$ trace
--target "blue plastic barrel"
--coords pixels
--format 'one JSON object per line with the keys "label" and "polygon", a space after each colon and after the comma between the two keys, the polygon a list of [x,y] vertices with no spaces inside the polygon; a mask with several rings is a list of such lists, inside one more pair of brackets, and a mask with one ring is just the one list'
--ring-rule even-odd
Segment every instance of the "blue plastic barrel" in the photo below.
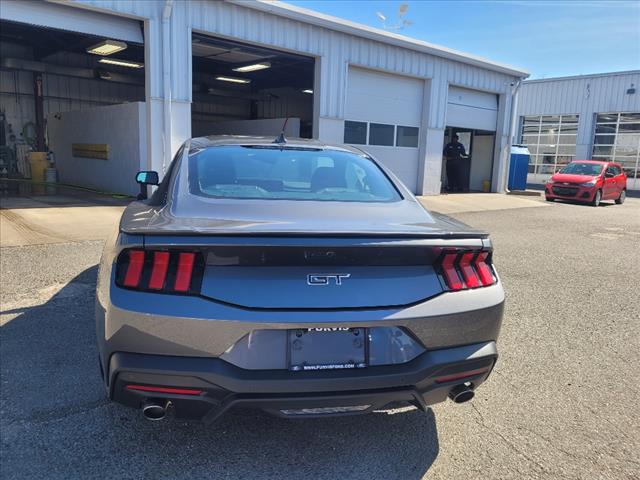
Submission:
{"label": "blue plastic barrel", "polygon": [[530,153],[527,147],[523,145],[513,145],[511,148],[510,163],[508,183],[508,190],[525,190],[526,188],[528,169]]}

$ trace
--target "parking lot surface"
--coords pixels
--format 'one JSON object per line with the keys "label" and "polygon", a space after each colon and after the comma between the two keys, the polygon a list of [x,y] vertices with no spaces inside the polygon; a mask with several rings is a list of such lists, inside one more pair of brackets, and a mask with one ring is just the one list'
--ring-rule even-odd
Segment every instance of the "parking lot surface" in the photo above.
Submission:
{"label": "parking lot surface", "polygon": [[367,416],[302,420],[279,419],[259,412],[234,412],[212,427],[173,419],[152,423],[143,419],[139,412],[106,402],[98,371],[93,311],[96,270],[102,244],[101,240],[6,247],[1,250],[2,326],[0,330],[1,378],[1,478],[27,478],[345,478],[364,479],[585,478],[638,479],[640,442],[640,416],[637,412],[640,356],[640,199],[630,198],[622,207],[609,203],[598,208],[557,203],[541,208],[520,208],[452,214],[458,219],[491,232],[495,248],[494,260],[507,292],[507,305],[499,347],[501,355],[494,373],[471,403],[437,405],[426,414],[409,408],[384,411]]}

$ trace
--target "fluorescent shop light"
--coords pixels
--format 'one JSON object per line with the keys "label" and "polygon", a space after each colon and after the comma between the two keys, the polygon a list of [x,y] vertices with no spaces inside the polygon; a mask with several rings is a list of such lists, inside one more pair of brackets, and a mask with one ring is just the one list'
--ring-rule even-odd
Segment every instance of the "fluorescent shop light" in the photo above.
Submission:
{"label": "fluorescent shop light", "polygon": [[251,82],[251,80],[242,78],[223,76],[218,76],[214,78],[219,81],[220,81],[243,84],[247,84]]}
{"label": "fluorescent shop light", "polygon": [[270,68],[271,66],[270,62],[261,62],[259,63],[253,64],[240,67],[232,69],[235,70],[233,71],[244,73],[257,71]]}
{"label": "fluorescent shop light", "polygon": [[124,60],[112,59],[103,58],[99,60],[99,63],[107,64],[125,67],[132,68],[143,68],[144,64],[137,62]]}
{"label": "fluorescent shop light", "polygon": [[106,56],[127,49],[127,44],[123,42],[114,40],[105,40],[101,42],[86,49],[87,52],[92,54]]}

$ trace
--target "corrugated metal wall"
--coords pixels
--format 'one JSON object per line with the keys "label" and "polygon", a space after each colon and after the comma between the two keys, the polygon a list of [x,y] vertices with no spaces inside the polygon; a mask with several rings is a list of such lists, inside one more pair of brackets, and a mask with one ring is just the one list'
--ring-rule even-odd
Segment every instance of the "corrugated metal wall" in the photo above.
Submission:
{"label": "corrugated metal wall", "polygon": [[[433,78],[434,95],[445,100],[431,103],[430,114],[431,128],[444,128],[447,88],[449,84],[498,93],[506,93],[514,77],[479,67],[335,31],[223,1],[193,0],[174,3],[172,13],[172,30],[171,43],[173,52],[177,52],[172,59],[172,96],[179,100],[191,100],[190,76],[185,74],[185,68],[190,67],[191,47],[191,30],[238,39],[257,44],[322,58],[321,85],[331,85],[331,88],[320,88],[320,116],[331,118],[344,118],[344,111],[348,64],[424,78]],[[147,17],[155,20],[146,39],[161,44],[160,25],[163,1],[79,0],[77,2],[105,11],[113,11],[141,18]],[[149,74],[161,77],[160,58],[148,58]],[[161,80],[152,83],[151,96],[161,96]],[[152,49],[153,55],[161,55],[161,48]]]}
{"label": "corrugated metal wall", "polygon": [[[582,111],[603,112],[614,112],[637,111],[640,106],[640,71],[602,76],[569,78],[554,80],[529,81],[522,84],[519,100],[518,110],[520,115],[552,114],[576,114]],[[632,84],[636,86],[637,91],[635,95],[625,94]]]}
{"label": "corrugated metal wall", "polygon": [[[85,110],[100,106],[144,100],[144,86],[110,83],[98,80],[64,76],[43,73],[44,111],[45,117],[50,113]],[[11,124],[14,133],[18,136],[25,124],[35,121],[35,110],[32,72],[0,69],[0,103],[5,112],[7,122]],[[87,60],[81,55],[61,54],[46,59],[58,64],[77,67],[85,65]],[[3,53],[10,52],[5,43]]]}
{"label": "corrugated metal wall", "polygon": [[[585,145],[592,143],[592,127],[594,113],[621,112],[640,112],[640,71],[623,73],[598,76],[591,76],[543,80],[524,82],[521,88],[518,103],[518,117],[530,115],[579,114],[582,128],[579,128],[577,143]],[[631,94],[626,93],[633,83],[637,93]]]}
{"label": "corrugated metal wall", "polygon": [[[47,74],[43,74],[44,104],[44,114],[70,111],[85,110],[98,106],[137,101],[144,99],[144,88],[120,84],[101,82],[97,80],[86,79]],[[0,102],[5,112],[7,122],[12,124],[14,133],[18,134],[26,123],[35,121],[35,111],[33,87],[33,77],[31,72],[7,70],[1,69],[0,74]]]}

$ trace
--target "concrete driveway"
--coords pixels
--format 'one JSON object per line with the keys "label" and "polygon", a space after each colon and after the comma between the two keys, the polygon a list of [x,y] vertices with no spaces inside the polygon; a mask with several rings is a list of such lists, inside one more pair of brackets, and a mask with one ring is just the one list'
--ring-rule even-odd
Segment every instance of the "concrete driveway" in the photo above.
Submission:
{"label": "concrete driveway", "polygon": [[319,478],[390,479],[511,478],[636,479],[640,468],[640,418],[637,414],[640,313],[640,200],[631,198],[622,206],[610,204],[598,208],[556,203],[535,208],[516,208],[454,214],[461,220],[491,232],[496,248],[495,261],[508,296],[500,346],[501,356],[494,373],[470,404],[438,404],[426,414],[408,408],[381,412],[369,416],[300,421],[280,419],[257,412],[234,412],[212,427],[171,419],[157,423],[146,422],[137,411],[107,403],[99,378],[94,337],[93,309],[96,268],[102,242],[93,240],[7,247],[1,249],[2,326],[0,330],[1,378],[1,478]]}
{"label": "concrete driveway", "polygon": [[61,186],[32,185],[28,182],[0,181],[0,246],[16,246],[104,239],[117,223],[124,208],[132,199],[99,194],[85,190]]}

